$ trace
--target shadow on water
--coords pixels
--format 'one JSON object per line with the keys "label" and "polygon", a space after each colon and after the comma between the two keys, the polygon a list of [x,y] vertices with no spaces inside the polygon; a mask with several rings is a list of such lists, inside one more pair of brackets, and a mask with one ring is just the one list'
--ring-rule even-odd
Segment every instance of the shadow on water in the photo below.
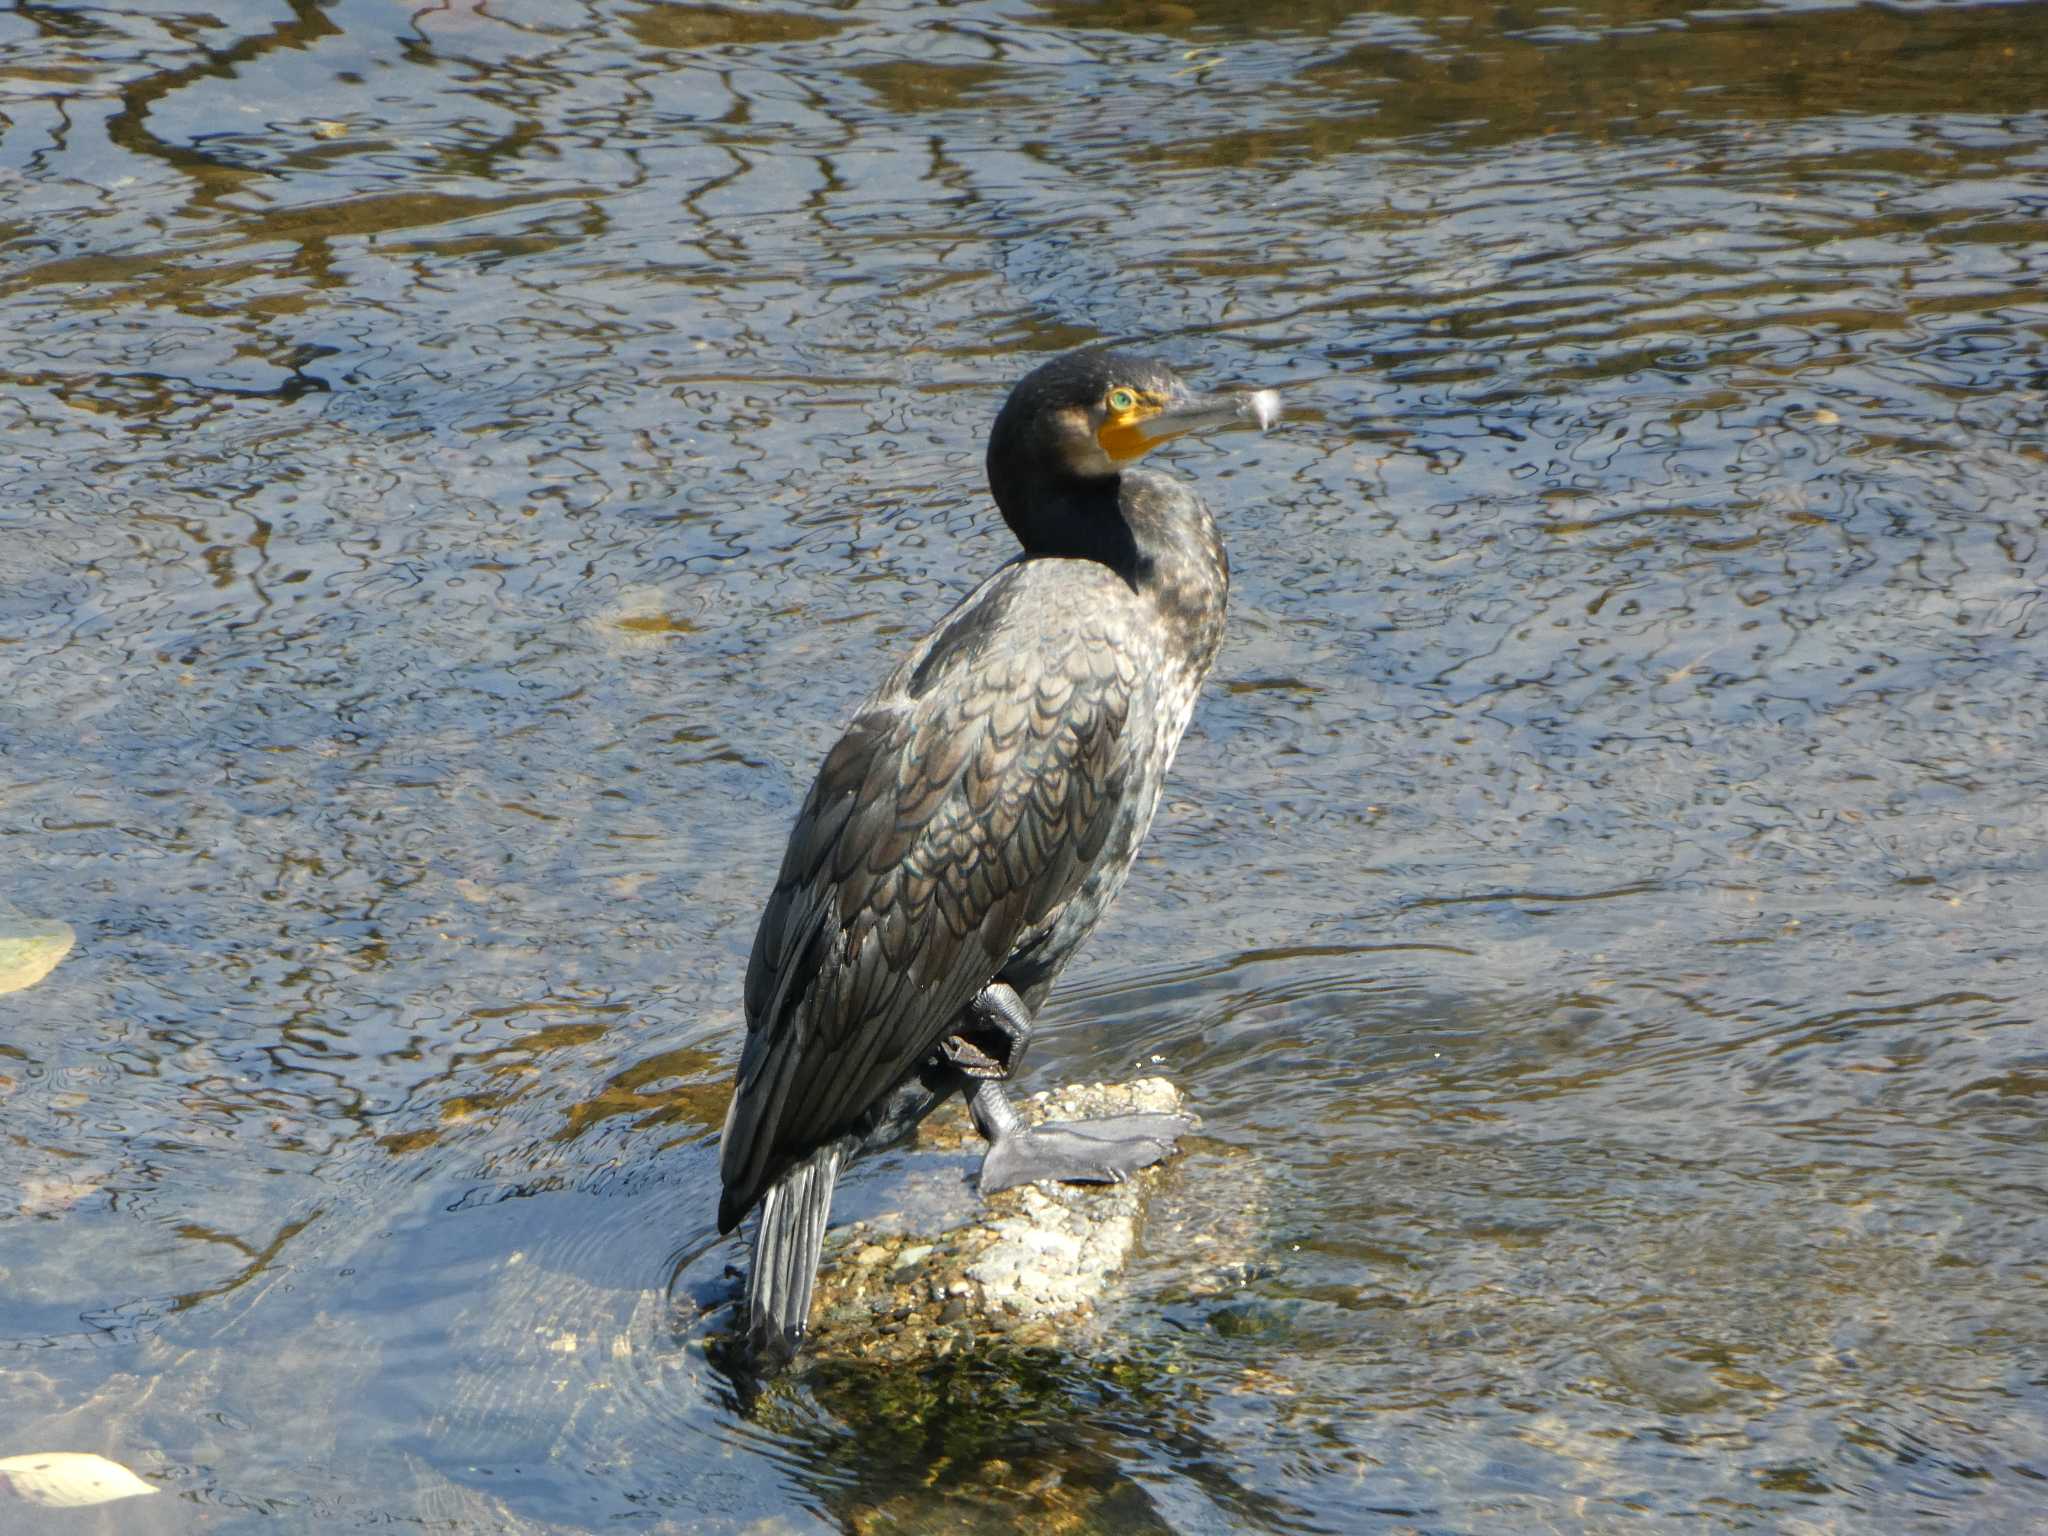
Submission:
{"label": "shadow on water", "polygon": [[[241,0],[203,13],[19,4],[0,19],[0,947],[0,1450],[102,1453],[173,1496],[111,1506],[124,1531],[361,1529],[1457,1531],[2026,1529],[2048,1472],[2048,1338],[2040,1321],[2048,880],[2044,769],[2048,245],[2039,7],[1198,5],[694,6],[595,0],[421,7]],[[828,732],[904,644],[1011,548],[980,488],[982,435],[1022,361],[1095,337],[1149,338],[1198,372],[1287,390],[1282,430],[1172,453],[1225,523],[1236,581],[1230,640],[1130,889],[1049,1012],[1033,1082],[1166,1072],[1203,1116],[1116,1301],[1057,1353],[952,1352],[908,1373],[814,1362],[745,1419],[703,1352],[743,1253],[710,1224],[743,965],[769,869]],[[853,1175],[848,1210],[885,1204],[901,1159]]]}

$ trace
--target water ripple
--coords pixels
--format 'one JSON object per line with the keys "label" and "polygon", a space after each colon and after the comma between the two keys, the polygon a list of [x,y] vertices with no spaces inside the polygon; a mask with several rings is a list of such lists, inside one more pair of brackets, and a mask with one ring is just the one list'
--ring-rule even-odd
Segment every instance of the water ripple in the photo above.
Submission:
{"label": "water ripple", "polygon": [[[1274,1530],[2026,1525],[2047,1464],[2037,1315],[2043,1045],[2029,983],[2048,951],[2043,769],[2047,272],[2040,29],[2011,6],[1360,10],[1330,3],[663,6],[624,0],[393,12],[351,1],[182,16],[27,7],[0,16],[0,902],[73,923],[78,948],[1,1008],[0,1369],[23,1444],[101,1444],[230,1526],[442,1520],[520,1532],[596,1527]],[[1036,1073],[1172,1072],[1205,1117],[1186,1185],[1245,1205],[1231,1266],[1151,1253],[1101,1344],[1018,1374],[958,1361],[902,1383],[825,1373],[748,1422],[699,1350],[739,1250],[710,1231],[714,1157],[760,885],[829,730],[907,639],[1010,548],[979,487],[985,424],[1023,361],[1099,336],[1148,339],[1204,373],[1283,387],[1284,430],[1180,451],[1228,527],[1237,586],[1230,642],[1131,890],[1052,1010]]]}

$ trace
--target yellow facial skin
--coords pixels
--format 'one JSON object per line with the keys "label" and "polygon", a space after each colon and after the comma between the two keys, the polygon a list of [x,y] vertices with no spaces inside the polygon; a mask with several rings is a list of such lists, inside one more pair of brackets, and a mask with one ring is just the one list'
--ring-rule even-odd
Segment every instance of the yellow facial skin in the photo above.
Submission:
{"label": "yellow facial skin", "polygon": [[1112,461],[1119,464],[1132,462],[1170,438],[1174,434],[1155,435],[1146,431],[1143,424],[1166,409],[1168,401],[1162,396],[1123,385],[1110,390],[1104,398],[1102,420],[1096,431],[1097,443]]}

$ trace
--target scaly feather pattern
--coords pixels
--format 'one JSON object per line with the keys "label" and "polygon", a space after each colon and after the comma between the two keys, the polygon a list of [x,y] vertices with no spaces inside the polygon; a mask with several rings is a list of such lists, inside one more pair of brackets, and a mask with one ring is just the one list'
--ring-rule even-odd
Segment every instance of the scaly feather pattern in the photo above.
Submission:
{"label": "scaly feather pattern", "polygon": [[1039,995],[1115,893],[1157,804],[1158,775],[1129,795],[1132,759],[1184,724],[1193,684],[1148,638],[1156,626],[1132,621],[1142,600],[1119,575],[1091,560],[1042,559],[1011,562],[968,598],[867,701],[826,759],[800,813],[754,943],[745,991],[748,1032],[721,1149],[721,1230],[730,1230],[768,1187],[819,1147],[858,1134],[862,1115],[912,1074],[983,987],[1000,975]]}

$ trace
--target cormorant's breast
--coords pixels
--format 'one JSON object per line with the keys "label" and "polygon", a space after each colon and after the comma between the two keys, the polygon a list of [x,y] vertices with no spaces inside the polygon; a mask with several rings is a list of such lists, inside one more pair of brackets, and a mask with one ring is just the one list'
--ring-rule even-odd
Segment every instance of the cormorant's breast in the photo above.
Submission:
{"label": "cormorant's breast", "polygon": [[1118,507],[1131,530],[1138,557],[1135,585],[1158,630],[1160,647],[1171,663],[1194,674],[1196,688],[1212,666],[1222,640],[1229,581],[1228,561],[1217,525],[1204,503],[1187,485],[1166,475],[1134,469],[1121,476]]}

